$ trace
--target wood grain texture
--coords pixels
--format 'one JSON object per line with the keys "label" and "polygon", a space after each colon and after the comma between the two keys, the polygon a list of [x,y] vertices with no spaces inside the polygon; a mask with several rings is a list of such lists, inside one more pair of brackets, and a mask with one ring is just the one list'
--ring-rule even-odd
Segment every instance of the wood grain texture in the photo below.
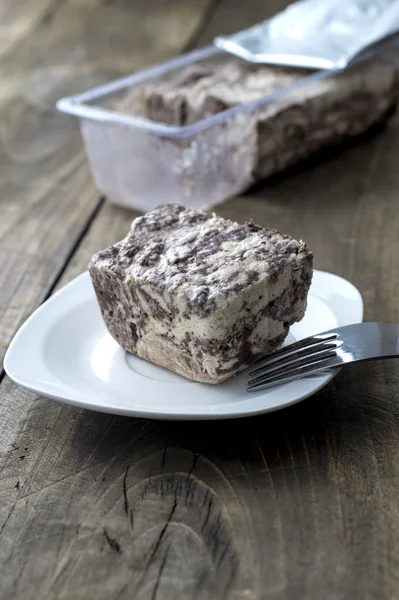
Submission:
{"label": "wood grain texture", "polygon": [[[399,404],[399,371],[394,363],[385,362],[356,366],[341,374],[324,390],[301,404],[277,413],[233,422],[166,423],[115,417],[66,407],[16,388],[6,377],[0,387],[0,599],[103,599],[176,600],[184,599],[309,600],[391,600],[399,598]],[[399,321],[397,256],[399,252],[398,188],[399,124],[397,117],[383,130],[348,147],[324,155],[219,206],[218,213],[242,221],[249,217],[307,240],[315,255],[317,267],[336,272],[354,281],[364,294],[366,319]],[[84,270],[93,252],[123,237],[134,214],[104,202],[82,238],[58,285]],[[261,11],[282,8],[283,2],[247,1],[227,0],[214,7],[213,18],[198,39],[202,45],[217,33],[233,31],[260,19]],[[49,264],[46,280],[40,256],[31,271],[33,289],[41,278],[43,295],[55,271]],[[83,167],[70,175],[66,187],[71,195],[84,187]],[[40,220],[52,218],[38,201],[39,217],[32,208],[29,219],[32,235]],[[132,3],[116,1],[105,5],[124,14]],[[161,3],[148,4],[148,22],[153,22]],[[2,267],[12,273],[12,264],[6,256]],[[19,237],[27,231],[20,215]],[[53,243],[44,237],[37,245]],[[15,297],[22,298],[28,283]],[[49,131],[58,126],[55,116]]]}
{"label": "wood grain texture", "polygon": [[173,424],[143,421],[80,411],[35,398],[6,382],[1,393],[13,398],[17,412],[25,405],[25,424],[4,458],[1,473],[1,531],[0,557],[4,570],[0,585],[5,598],[193,598],[395,598],[398,587],[397,543],[399,522],[397,513],[398,475],[398,410],[390,387],[384,383],[388,375],[395,386],[399,384],[397,371],[373,364],[367,375],[360,369],[340,376],[331,386],[303,404],[269,416],[234,422]]}

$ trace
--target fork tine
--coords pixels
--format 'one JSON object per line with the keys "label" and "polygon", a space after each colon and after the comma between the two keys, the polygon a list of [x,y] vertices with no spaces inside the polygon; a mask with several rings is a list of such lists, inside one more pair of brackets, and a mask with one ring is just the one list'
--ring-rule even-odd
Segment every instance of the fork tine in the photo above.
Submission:
{"label": "fork tine", "polygon": [[331,359],[336,358],[336,353],[333,349],[327,351],[318,353],[315,357],[308,357],[299,361],[292,363],[281,369],[277,369],[272,372],[267,371],[264,375],[259,376],[249,381],[247,390],[251,391],[255,389],[284,381],[288,379],[295,379],[299,376],[309,373],[324,369],[331,366]]}
{"label": "fork tine", "polygon": [[322,359],[336,356],[335,346],[330,346],[326,348],[321,347],[317,352],[312,353],[308,352],[303,355],[296,354],[286,358],[283,361],[274,363],[269,366],[263,367],[257,370],[257,374],[255,377],[251,377],[251,372],[249,379],[249,385],[258,379],[268,377],[268,376],[272,377],[277,374],[283,374],[292,369],[314,363]]}
{"label": "fork tine", "polygon": [[296,370],[291,372],[292,373],[283,377],[277,377],[273,380],[270,380],[264,383],[258,383],[251,386],[247,387],[247,392],[253,392],[283,384],[291,382],[299,379],[308,375],[313,375],[328,370],[332,367],[337,365],[330,365],[328,360],[320,361],[318,368],[314,365],[309,365]]}
{"label": "fork tine", "polygon": [[[338,344],[335,340],[328,342],[322,341],[313,345],[308,346],[303,349],[299,349],[295,351],[284,353],[274,357],[274,360],[269,360],[257,368],[250,371],[249,375],[252,376],[262,372],[270,371],[284,366],[306,357],[310,357],[322,351],[336,348]],[[269,357],[273,359],[273,356]]]}
{"label": "fork tine", "polygon": [[334,331],[326,334],[319,334],[303,339],[281,348],[269,355],[256,361],[253,365],[258,367],[265,366],[270,363],[275,362],[286,355],[289,355],[300,350],[316,345],[334,340],[338,337]]}

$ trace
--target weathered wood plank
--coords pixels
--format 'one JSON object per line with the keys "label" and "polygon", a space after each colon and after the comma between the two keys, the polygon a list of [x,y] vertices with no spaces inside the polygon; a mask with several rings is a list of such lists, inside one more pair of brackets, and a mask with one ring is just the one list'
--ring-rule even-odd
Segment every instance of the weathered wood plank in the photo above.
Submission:
{"label": "weathered wood plank", "polygon": [[[33,2],[29,2],[29,0],[4,0],[0,5],[0,55],[4,61],[4,55],[11,52],[37,25],[40,20],[45,19],[48,12],[55,4],[53,0],[45,0]],[[23,18],[20,17],[23,13]]]}
{"label": "weathered wood plank", "polygon": [[[344,372],[314,398],[280,413],[234,422],[176,424],[128,419],[78,410],[36,397],[15,387],[6,377],[0,386],[0,417],[3,428],[0,444],[0,564],[5,566],[0,578],[0,597],[32,599],[41,598],[200,599],[229,598],[304,600],[326,598],[376,599],[397,598],[399,586],[399,515],[398,416],[399,374],[395,365],[386,362]],[[294,170],[222,205],[217,212],[242,221],[249,217],[304,238],[314,250],[317,266],[350,278],[363,290],[367,319],[399,320],[397,297],[399,281],[395,258],[399,248],[397,206],[399,137],[397,120],[378,136],[370,136],[357,145]],[[84,269],[93,252],[123,237],[133,214],[106,203],[85,235],[60,284]],[[215,33],[232,31],[260,19],[263,1],[223,1],[199,43],[209,41]],[[121,10],[128,3],[114,3]],[[270,11],[278,4],[267,3]]]}
{"label": "weathered wood plank", "polygon": [[399,379],[395,368],[373,365],[367,372],[359,368],[340,377],[316,397],[289,410],[259,418],[235,422],[173,424],[143,421],[79,411],[42,399],[35,399],[8,383],[3,387],[17,404],[29,404],[26,424],[7,454],[1,473],[1,564],[6,567],[0,583],[4,597],[42,598],[194,598],[319,598],[324,597],[393,598],[399,582],[397,562],[398,518],[398,414],[386,376],[397,387]]}
{"label": "weathered wood plank", "polygon": [[55,103],[59,97],[77,92],[178,53],[186,45],[201,23],[202,15],[211,0],[190,1],[176,0],[166,3],[161,0],[139,1],[132,4],[119,2],[109,3],[98,0],[72,0],[64,2],[38,0],[27,2],[19,0],[15,3],[8,2],[0,7],[1,29],[5,34],[0,45],[0,75],[2,83],[0,91],[0,260],[5,267],[0,271],[0,361],[16,328],[45,297],[99,202],[99,196],[92,182],[75,120],[56,112]]}

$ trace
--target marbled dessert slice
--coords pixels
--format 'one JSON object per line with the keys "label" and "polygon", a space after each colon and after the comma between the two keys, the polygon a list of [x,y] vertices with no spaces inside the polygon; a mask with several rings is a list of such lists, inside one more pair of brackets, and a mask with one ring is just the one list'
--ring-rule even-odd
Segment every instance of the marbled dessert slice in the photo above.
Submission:
{"label": "marbled dessert slice", "polygon": [[125,350],[193,380],[208,383],[219,383],[274,349],[284,340],[291,324],[303,318],[312,274],[313,257],[306,245],[276,231],[259,226],[250,221],[243,225],[198,211],[185,209],[177,204],[168,204],[134,220],[126,239],[93,256],[89,269],[104,320],[111,334]]}

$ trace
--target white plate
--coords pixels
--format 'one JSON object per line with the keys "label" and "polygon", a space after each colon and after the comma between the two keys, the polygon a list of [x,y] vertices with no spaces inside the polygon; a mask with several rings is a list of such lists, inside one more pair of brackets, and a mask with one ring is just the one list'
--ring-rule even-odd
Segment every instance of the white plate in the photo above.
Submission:
{"label": "white plate", "polygon": [[[167,370],[125,353],[109,335],[103,322],[88,272],[75,279],[38,308],[16,334],[5,357],[5,371],[16,383],[36,393],[76,406],[105,412],[132,416],[165,419],[216,419],[247,416],[276,410],[295,403],[315,393],[332,379],[333,374],[310,377],[267,390],[248,394],[246,388],[248,373],[244,372],[222,384],[216,386],[192,382]],[[292,327],[286,343],[332,328],[362,321],[363,306],[360,294],[353,285],[342,278],[316,270],[309,295],[307,312],[303,320]]]}

